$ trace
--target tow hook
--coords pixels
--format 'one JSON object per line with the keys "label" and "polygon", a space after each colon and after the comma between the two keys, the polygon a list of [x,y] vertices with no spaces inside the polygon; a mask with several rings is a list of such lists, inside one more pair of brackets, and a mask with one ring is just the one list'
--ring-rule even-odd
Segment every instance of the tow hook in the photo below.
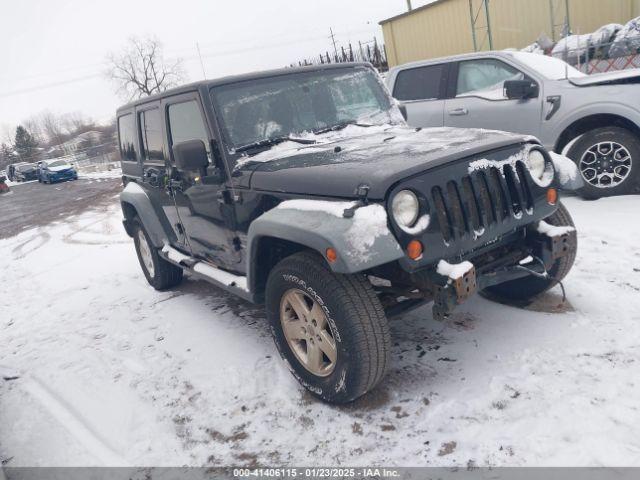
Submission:
{"label": "tow hook", "polygon": [[477,285],[475,267],[473,267],[457,278],[453,278],[449,277],[445,285],[437,284],[434,294],[434,303],[432,308],[432,312],[434,320],[441,321],[445,320],[455,307],[463,303],[477,291]]}

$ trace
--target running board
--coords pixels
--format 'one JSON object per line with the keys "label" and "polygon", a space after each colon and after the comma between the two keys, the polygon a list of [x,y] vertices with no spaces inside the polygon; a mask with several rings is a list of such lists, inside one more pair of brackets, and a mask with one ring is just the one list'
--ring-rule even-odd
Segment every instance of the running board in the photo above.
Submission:
{"label": "running board", "polygon": [[209,282],[218,287],[228,291],[245,299],[253,302],[254,298],[247,286],[247,277],[236,275],[218,268],[208,263],[201,261],[183,253],[166,244],[159,253],[163,258],[171,263],[181,267],[195,277]]}

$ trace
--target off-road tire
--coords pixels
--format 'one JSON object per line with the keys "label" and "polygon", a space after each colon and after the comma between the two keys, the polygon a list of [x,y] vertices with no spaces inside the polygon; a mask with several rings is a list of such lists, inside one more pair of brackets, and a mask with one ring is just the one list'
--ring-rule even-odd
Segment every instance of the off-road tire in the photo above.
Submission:
{"label": "off-road tire", "polygon": [[[548,271],[549,277],[545,279],[531,275],[489,287],[483,290],[481,294],[487,298],[503,303],[508,303],[511,301],[524,301],[529,300],[552,288],[565,278],[571,269],[575,260],[577,249],[577,243],[575,248],[565,256],[558,258],[553,265]],[[557,210],[543,221],[555,226],[574,226],[574,223],[569,213],[562,203],[560,203]]]}
{"label": "off-road tire", "polygon": [[[363,275],[346,275],[333,273],[321,256],[313,252],[301,252],[283,259],[270,272],[266,287],[266,311],[274,339],[281,356],[297,380],[315,396],[329,403],[348,403],[370,391],[381,381],[389,364],[390,350],[390,335],[388,323],[382,305],[370,284]],[[326,377],[314,375],[297,359],[285,337],[280,316],[280,309],[283,296],[292,289],[300,289],[323,308],[336,345],[337,357],[333,371]]]}
{"label": "off-road tire", "polygon": [[[149,284],[157,290],[164,290],[178,285],[182,282],[183,276],[183,270],[167,261],[159,255],[159,250],[153,246],[153,244],[139,219],[135,218],[132,223],[133,225],[133,237],[137,256],[143,273]],[[151,275],[144,262],[142,257],[138,232],[142,232],[146,240],[151,256],[153,263],[153,275]]]}
{"label": "off-road tire", "polygon": [[587,180],[583,178],[584,186],[576,191],[582,198],[591,199],[595,199],[608,196],[613,196],[633,193],[638,191],[640,187],[640,140],[637,135],[624,128],[612,126],[594,129],[581,136],[571,147],[567,153],[567,156],[574,161],[580,171],[580,161],[584,154],[592,147],[602,142],[612,141],[621,145],[627,149],[631,157],[631,169],[626,179],[616,186],[605,188],[600,188],[590,184]]}

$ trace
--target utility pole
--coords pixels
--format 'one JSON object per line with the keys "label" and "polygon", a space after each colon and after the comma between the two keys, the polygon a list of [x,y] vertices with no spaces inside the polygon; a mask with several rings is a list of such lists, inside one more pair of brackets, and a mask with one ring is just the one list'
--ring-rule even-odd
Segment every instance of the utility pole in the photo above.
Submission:
{"label": "utility pole", "polygon": [[336,57],[338,56],[337,48],[334,34],[331,27],[330,28],[330,37],[328,38],[331,38],[334,48],[334,52]]}
{"label": "utility pole", "polygon": [[407,4],[408,11],[412,11],[412,7],[411,0],[406,0]]}

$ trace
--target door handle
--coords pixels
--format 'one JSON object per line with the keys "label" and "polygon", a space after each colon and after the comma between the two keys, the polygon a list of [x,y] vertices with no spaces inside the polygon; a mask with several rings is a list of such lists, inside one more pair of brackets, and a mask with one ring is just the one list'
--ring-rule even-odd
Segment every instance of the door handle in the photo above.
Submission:
{"label": "door handle", "polygon": [[461,116],[466,115],[469,113],[468,109],[464,108],[456,108],[458,109],[451,110],[449,111],[449,115],[454,116]]}

